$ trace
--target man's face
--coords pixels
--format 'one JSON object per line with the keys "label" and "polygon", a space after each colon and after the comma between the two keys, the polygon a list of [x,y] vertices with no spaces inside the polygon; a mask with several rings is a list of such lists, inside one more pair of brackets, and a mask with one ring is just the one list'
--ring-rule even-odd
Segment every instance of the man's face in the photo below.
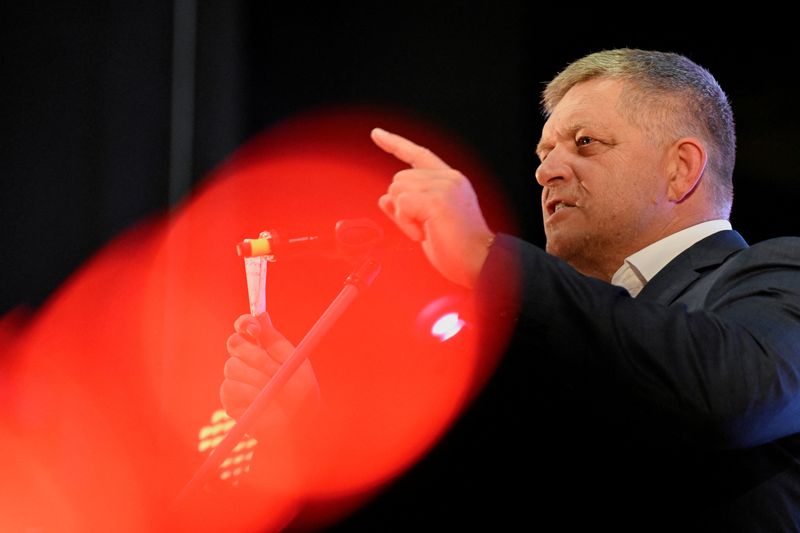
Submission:
{"label": "man's face", "polygon": [[548,253],[563,259],[582,272],[599,277],[610,276],[628,255],[658,239],[664,229],[664,209],[667,192],[666,167],[666,150],[650,133],[621,116],[617,109],[617,102],[623,87],[623,82],[600,78],[577,84],[567,92],[543,127],[542,138],[537,150],[541,163],[536,172],[537,181],[542,185],[542,208]]}

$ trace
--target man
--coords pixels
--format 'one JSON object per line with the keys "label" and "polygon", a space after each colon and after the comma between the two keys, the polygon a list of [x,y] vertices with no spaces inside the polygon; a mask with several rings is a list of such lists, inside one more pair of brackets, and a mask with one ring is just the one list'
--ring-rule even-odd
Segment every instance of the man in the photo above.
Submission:
{"label": "man", "polygon": [[[731,109],[722,90],[708,72],[680,55],[625,49],[594,53],[570,65],[547,86],[543,97],[547,118],[537,150],[547,253],[507,235],[494,235],[483,218],[469,180],[426,149],[378,128],[371,135],[376,144],[412,167],[398,173],[378,205],[412,239],[419,242],[432,265],[453,282],[474,289],[489,317],[513,317],[514,343],[495,377],[493,394],[508,394],[525,430],[498,441],[495,451],[475,459],[496,465],[484,488],[487,513],[503,524],[508,513],[531,524],[559,523],[553,530],[573,530],[610,525],[614,530],[800,531],[800,239],[777,239],[749,247],[727,221],[731,205],[735,139]],[[515,477],[522,489],[511,488]]]}
{"label": "man", "polygon": [[532,372],[547,373],[555,423],[573,408],[582,415],[579,429],[562,422],[557,428],[574,439],[583,434],[592,442],[584,447],[564,437],[558,455],[580,457],[564,470],[563,491],[580,491],[584,497],[551,497],[552,503],[597,512],[608,522],[650,529],[668,522],[677,526],[782,531],[800,528],[800,462],[797,455],[800,427],[800,241],[780,239],[749,248],[727,222],[731,201],[734,142],[732,113],[723,92],[709,73],[680,55],[620,49],[591,55],[567,67],[543,92],[547,119],[537,151],[542,161],[535,175],[542,188],[542,211],[550,256],[504,235],[492,240],[466,179],[429,152],[404,139],[379,130],[372,133],[376,144],[414,167],[398,174],[379,204],[412,239],[421,240],[431,263],[450,279],[483,292],[491,304],[503,299],[495,285],[505,272],[520,272],[517,332]]}

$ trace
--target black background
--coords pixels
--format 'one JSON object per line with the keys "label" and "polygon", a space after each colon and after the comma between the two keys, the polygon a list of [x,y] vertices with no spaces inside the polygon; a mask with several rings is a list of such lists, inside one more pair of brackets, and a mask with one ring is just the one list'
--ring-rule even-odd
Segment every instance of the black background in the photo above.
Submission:
{"label": "black background", "polygon": [[[360,8],[349,6],[282,7],[270,2],[199,2],[194,26],[196,34],[192,159],[185,171],[194,185],[248,138],[279,120],[309,109],[336,104],[374,104],[404,110],[444,127],[466,142],[489,165],[519,210],[522,236],[541,243],[533,151],[541,126],[537,96],[543,84],[570,61],[594,50],[626,46],[682,52],[712,71],[731,98],[737,120],[739,143],[733,223],[750,242],[795,231],[793,205],[798,198],[795,124],[800,113],[792,78],[799,46],[776,12],[762,23],[752,17],[746,28],[733,28],[711,18],[693,22],[675,16],[649,17],[633,24],[614,14],[584,14],[518,5],[455,7],[406,4]],[[180,185],[170,199],[171,84],[173,64],[172,55],[174,12],[170,2],[34,3],[5,10],[3,18],[3,129],[0,222],[2,226],[2,288],[0,313],[22,304],[36,308],[76,267],[112,237],[145,216],[177,202],[188,190]],[[52,251],[47,262],[39,260],[42,249]]]}
{"label": "black background", "polygon": [[[534,149],[542,123],[538,101],[542,84],[572,60],[595,50],[627,46],[681,52],[711,70],[729,95],[737,121],[738,147],[732,224],[751,242],[797,233],[798,170],[797,127],[800,111],[793,78],[800,46],[794,37],[797,30],[780,24],[789,17],[775,11],[734,28],[713,16],[659,6],[666,12],[630,20],[631,14],[602,12],[601,7],[560,9],[500,3],[460,6],[373,3],[369,8],[298,3],[290,8],[270,2],[198,2],[195,19],[184,17],[184,4],[149,0],[140,2],[26,3],[24,7],[4,8],[3,16],[2,171],[0,182],[1,315],[20,306],[36,310],[73,271],[114,236],[149,215],[173,206],[244,141],[280,120],[306,110],[337,104],[368,104],[405,110],[454,132],[486,162],[513,203],[523,237],[541,245]],[[172,76],[193,64],[173,59],[174,28],[184,23],[195,32],[193,106],[190,110],[190,156],[179,170],[189,181],[170,185],[170,164],[181,156],[170,149],[175,105],[186,105],[186,98],[172,98]],[[364,521],[402,512],[445,489],[447,473],[427,460],[362,515]],[[433,455],[437,457],[459,457],[448,440]]]}

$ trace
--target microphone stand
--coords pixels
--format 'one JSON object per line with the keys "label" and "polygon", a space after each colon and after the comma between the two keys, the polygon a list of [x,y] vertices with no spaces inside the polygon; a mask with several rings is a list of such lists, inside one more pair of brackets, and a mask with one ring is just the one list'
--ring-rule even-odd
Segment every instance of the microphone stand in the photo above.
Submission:
{"label": "microphone stand", "polygon": [[212,451],[190,480],[183,488],[173,503],[173,508],[178,508],[198,489],[207,481],[224,459],[240,441],[267,404],[271,402],[294,373],[309,356],[338,319],[359,294],[371,285],[381,270],[380,264],[372,258],[367,258],[346,278],[344,287],[294,350],[256,397],[240,418],[223,439]]}

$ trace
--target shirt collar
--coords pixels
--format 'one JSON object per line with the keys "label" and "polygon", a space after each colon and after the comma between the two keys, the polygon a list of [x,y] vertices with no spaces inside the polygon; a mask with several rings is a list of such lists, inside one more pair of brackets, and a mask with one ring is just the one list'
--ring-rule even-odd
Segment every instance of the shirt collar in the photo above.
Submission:
{"label": "shirt collar", "polygon": [[626,288],[631,295],[635,297],[644,286],[648,282],[664,267],[681,253],[699,241],[717,232],[732,229],[731,224],[726,220],[719,219],[703,222],[672,234],[660,240],[655,242],[627,257],[622,265],[612,277],[611,283]]}

